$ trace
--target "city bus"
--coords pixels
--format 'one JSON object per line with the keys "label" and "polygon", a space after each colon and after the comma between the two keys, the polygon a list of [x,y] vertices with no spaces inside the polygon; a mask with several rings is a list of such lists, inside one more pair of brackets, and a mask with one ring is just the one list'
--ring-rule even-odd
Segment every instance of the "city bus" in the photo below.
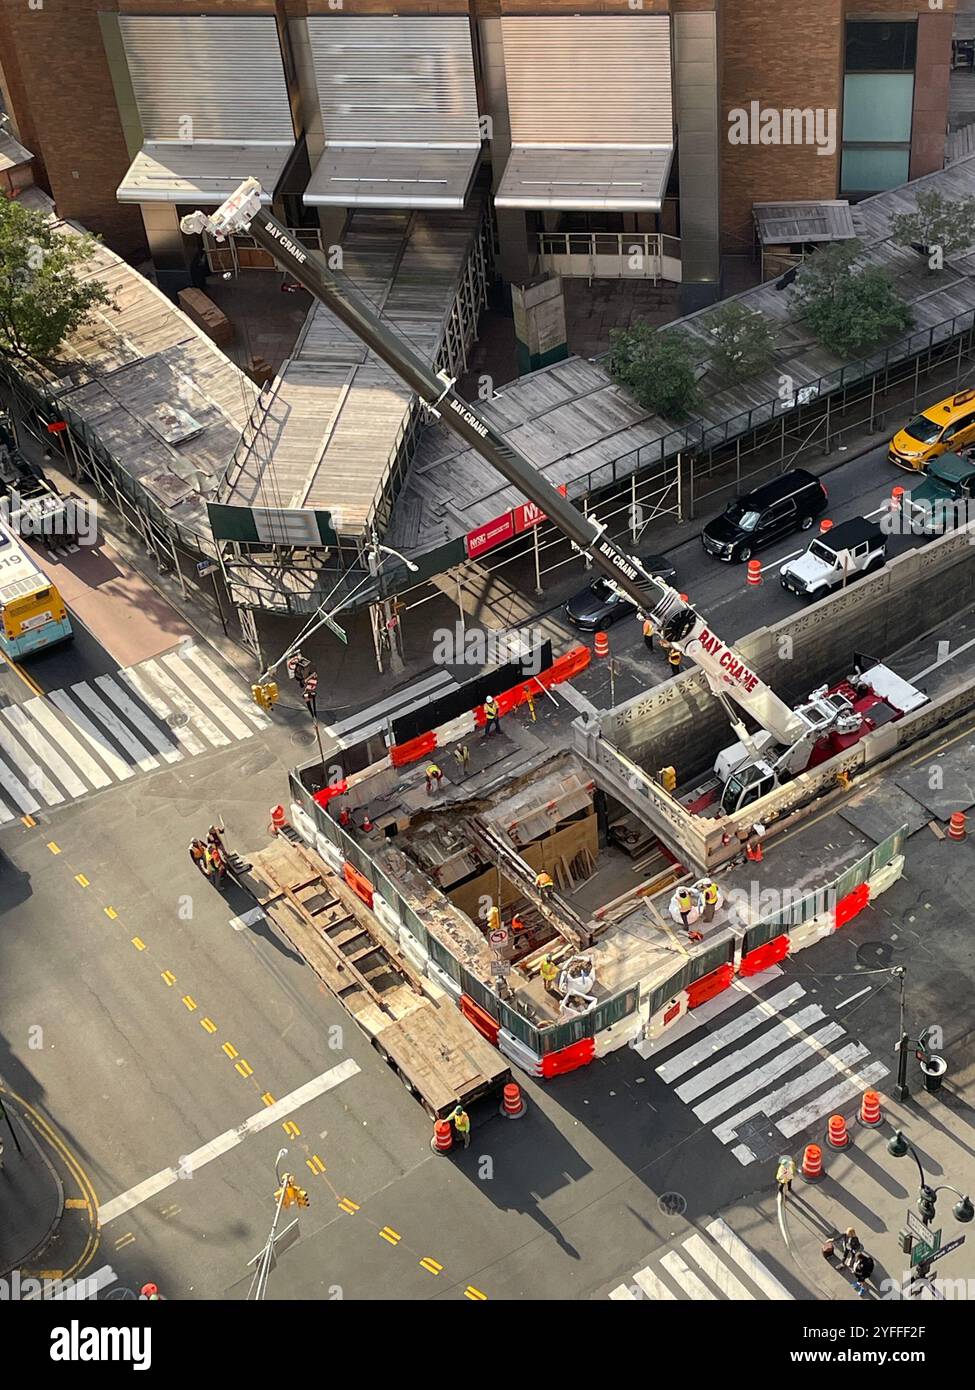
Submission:
{"label": "city bus", "polygon": [[36,563],[19,540],[7,527],[0,525],[0,650],[8,658],[15,661],[57,643],[70,639],[73,634],[65,605],[58,590]]}

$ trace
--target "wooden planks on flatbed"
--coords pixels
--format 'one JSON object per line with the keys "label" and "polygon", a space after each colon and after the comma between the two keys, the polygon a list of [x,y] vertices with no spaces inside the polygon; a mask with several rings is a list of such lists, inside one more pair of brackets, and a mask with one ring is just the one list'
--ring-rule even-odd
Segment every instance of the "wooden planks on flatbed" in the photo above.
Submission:
{"label": "wooden planks on flatbed", "polygon": [[376,1040],[380,1050],[420,1094],[432,1112],[441,1117],[447,1115],[459,1101],[466,1104],[504,1084],[510,1077],[510,1071],[502,1054],[477,1032],[451,1003],[438,1006],[430,1002],[405,1019],[385,1026]]}

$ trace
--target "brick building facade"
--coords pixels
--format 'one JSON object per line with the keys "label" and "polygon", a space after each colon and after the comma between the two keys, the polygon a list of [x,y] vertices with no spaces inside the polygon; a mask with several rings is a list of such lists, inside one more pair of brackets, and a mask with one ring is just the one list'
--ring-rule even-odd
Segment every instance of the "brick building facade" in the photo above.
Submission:
{"label": "brick building facade", "polygon": [[[193,0],[47,0],[36,10],[23,0],[0,0],[0,85],[18,137],[37,155],[37,168],[63,215],[98,231],[123,256],[137,262],[173,231],[166,212],[119,202],[117,194],[138,145],[139,114],[127,86],[125,41],[118,17],[206,15],[218,20],[260,15],[276,21],[299,158],[289,168],[293,187],[313,165],[318,105],[308,94],[315,81],[302,61],[306,19],[361,21],[373,16],[469,17],[477,108],[495,122],[486,150],[497,198],[513,142],[505,99],[505,18],[597,16],[617,22],[663,18],[669,25],[671,56],[667,92],[652,92],[652,101],[665,103],[676,128],[659,198],[631,208],[603,190],[590,208],[541,197],[537,208],[498,206],[502,271],[513,281],[537,271],[540,236],[664,233],[681,240],[682,280],[704,300],[718,292],[720,255],[751,249],[753,202],[854,197],[941,168],[946,124],[954,0],[935,10],[927,0],[714,0],[474,0]],[[781,110],[797,108],[834,113],[833,148],[811,144],[731,143],[727,137],[733,113],[751,108]],[[630,144],[644,103],[612,110],[620,128],[594,132],[594,150]],[[538,53],[537,84],[542,94],[549,79],[549,53]],[[341,209],[331,208],[321,225],[334,228]],[[575,67],[581,80],[587,66],[584,44]]]}

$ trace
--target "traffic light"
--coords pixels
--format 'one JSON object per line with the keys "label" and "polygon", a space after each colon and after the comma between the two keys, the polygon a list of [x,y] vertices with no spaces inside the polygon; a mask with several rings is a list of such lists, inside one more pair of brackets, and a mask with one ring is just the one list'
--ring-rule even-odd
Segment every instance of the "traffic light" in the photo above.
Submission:
{"label": "traffic light", "polygon": [[309,1201],[307,1192],[298,1186],[294,1177],[286,1174],[282,1188],[277,1189],[274,1195],[276,1201],[280,1202],[283,1207],[288,1207],[295,1205],[302,1207],[309,1207]]}
{"label": "traffic light", "polygon": [[251,689],[252,699],[258,706],[266,711],[270,711],[278,698],[279,692],[277,682],[268,682],[263,684],[252,684]]}
{"label": "traffic light", "polygon": [[661,769],[658,775],[660,781],[663,788],[669,792],[674,791],[677,781],[676,770],[672,765]]}
{"label": "traffic light", "polygon": [[306,1191],[293,1185],[292,1191],[296,1204],[300,1207],[309,1207],[309,1199]]}

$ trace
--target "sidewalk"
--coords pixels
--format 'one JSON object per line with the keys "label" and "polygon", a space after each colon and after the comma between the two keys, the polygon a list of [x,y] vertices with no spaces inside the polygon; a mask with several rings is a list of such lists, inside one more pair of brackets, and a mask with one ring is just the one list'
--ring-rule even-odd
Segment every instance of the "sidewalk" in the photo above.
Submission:
{"label": "sidewalk", "polygon": [[59,1176],[28,1127],[22,1123],[10,1095],[5,1094],[4,1105],[10,1125],[0,1115],[0,1140],[3,1144],[3,1168],[0,1172],[0,1278],[15,1269],[30,1270],[33,1260],[42,1256],[58,1229],[64,1210],[64,1190]]}
{"label": "sidewalk", "polygon": [[[867,1301],[894,1299],[910,1277],[910,1256],[901,1252],[898,1240],[909,1209],[919,1218],[916,1204],[921,1179],[912,1154],[897,1159],[887,1152],[887,1144],[899,1128],[916,1151],[931,1189],[949,1185],[968,1195],[975,1187],[975,1112],[964,1098],[975,1081],[975,1064],[948,1080],[936,1096],[923,1092],[912,1057],[910,1079],[916,1093],[902,1104],[882,1096],[883,1120],[877,1129],[867,1129],[855,1119],[849,1126],[850,1146],[837,1152],[827,1146],[824,1135],[818,1139],[823,1153],[824,1176],[815,1182],[798,1175],[779,1212],[774,1183],[774,1165],[769,1168],[767,1193],[756,1204],[733,1207],[726,1218],[737,1231],[748,1230],[748,1242],[794,1273],[816,1299]],[[942,1231],[941,1245],[967,1235],[964,1244],[931,1267],[945,1298],[971,1298],[975,1293],[975,1226],[960,1224],[951,1211],[958,1198],[949,1191],[939,1192],[933,1229]],[[822,1254],[822,1244],[852,1226],[876,1264],[865,1298],[860,1299],[853,1287],[853,1278],[837,1254],[829,1261]]]}

